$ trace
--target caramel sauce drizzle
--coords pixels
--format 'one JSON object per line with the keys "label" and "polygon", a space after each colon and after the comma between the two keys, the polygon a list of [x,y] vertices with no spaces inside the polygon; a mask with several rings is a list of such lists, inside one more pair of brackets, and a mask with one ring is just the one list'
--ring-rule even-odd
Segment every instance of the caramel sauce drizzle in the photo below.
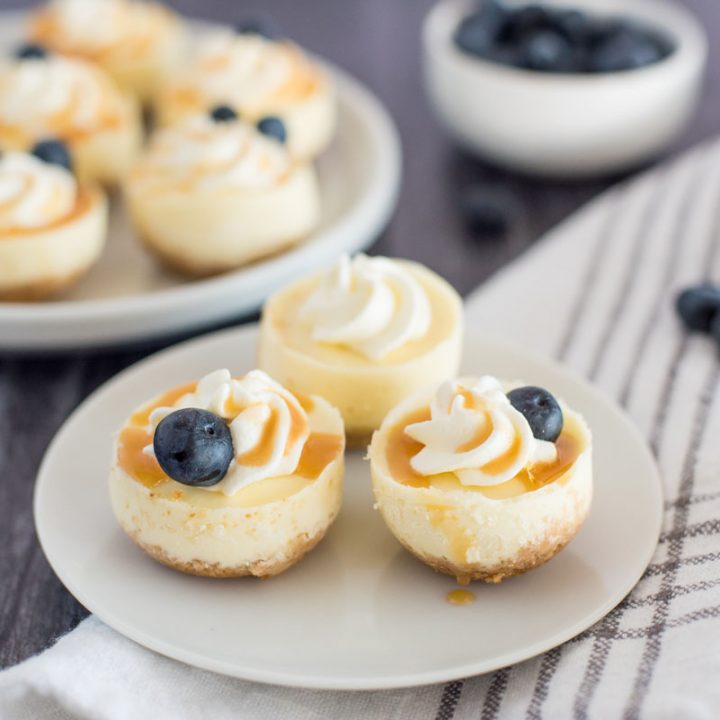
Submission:
{"label": "caramel sauce drizzle", "polygon": [[169,480],[168,476],[163,471],[154,456],[148,455],[142,451],[147,445],[152,444],[153,438],[143,427],[127,426],[121,432],[118,443],[118,463],[125,471],[142,484],[149,488],[153,488]]}
{"label": "caramel sauce drizzle", "polygon": [[[143,452],[145,447],[152,444],[153,438],[147,429],[151,413],[159,407],[172,406],[183,396],[194,391],[198,383],[189,383],[166,392],[156,400],[135,412],[121,432],[118,441],[118,462],[121,468],[139,482],[149,488],[154,488],[170,480],[154,457]],[[328,433],[310,433],[303,448],[299,462],[294,474],[309,480],[317,478],[329,463],[338,457],[344,449],[344,436]],[[244,465],[262,465],[268,460],[272,451],[272,439],[277,427],[278,417],[274,412],[264,429],[263,436],[256,446],[244,454],[237,457],[236,461]],[[294,402],[287,402],[291,415],[291,432],[289,446],[307,431],[307,420]],[[303,408],[311,409],[313,404],[312,398],[302,397],[297,399]]]}
{"label": "caramel sauce drizzle", "polygon": [[475,594],[471,591],[463,589],[455,589],[447,593],[446,598],[447,602],[453,605],[466,605],[475,602],[476,598]]}
{"label": "caramel sauce drizzle", "polygon": [[489,414],[488,412],[484,412],[484,417],[485,421],[481,426],[478,431],[470,440],[465,443],[463,443],[456,448],[456,453],[463,453],[475,449],[489,438],[493,429]]}
{"label": "caramel sauce drizzle", "polygon": [[[10,236],[25,235],[33,234],[38,232],[51,230],[61,226],[75,219],[80,216],[90,208],[91,204],[91,192],[79,191],[75,205],[69,214],[40,227],[15,227],[9,228],[0,232],[0,239]],[[2,130],[0,126],[0,135],[2,134]]]}
{"label": "caramel sauce drizzle", "polygon": [[195,391],[197,387],[197,383],[193,382],[172,389],[166,392],[153,402],[142,408],[133,414],[130,419],[131,425],[147,426],[150,420],[150,416],[154,410],[160,407],[172,407],[182,396]]}
{"label": "caramel sauce drizzle", "polygon": [[328,464],[341,454],[344,450],[345,442],[344,436],[328,433],[317,433],[310,434],[304,446],[295,474],[308,479],[314,479],[318,477]]}
{"label": "caramel sauce drizzle", "polygon": [[276,433],[279,420],[277,413],[273,411],[268,421],[264,426],[262,435],[255,447],[236,457],[238,464],[251,467],[256,467],[267,463],[272,455],[273,445],[273,438]]}
{"label": "caramel sauce drizzle", "polygon": [[482,472],[492,475],[501,473],[507,470],[515,461],[521,449],[522,441],[520,435],[516,433],[514,437],[513,442],[508,450],[502,455],[489,462],[480,468]]}
{"label": "caramel sauce drizzle", "polygon": [[[30,24],[30,34],[33,40],[37,41],[65,55],[82,58],[89,58],[96,62],[106,60],[124,49],[126,57],[133,57],[142,56],[151,48],[154,37],[154,33],[136,33],[132,35],[126,34],[122,37],[104,46],[98,47],[78,46],[71,42],[67,42],[62,39],[63,30],[51,9],[47,8],[36,13]],[[166,21],[172,19],[170,14],[164,7],[156,7],[152,20]]]}
{"label": "caramel sauce drizzle", "polygon": [[[411,460],[425,446],[406,435],[405,428],[411,424],[430,420],[430,409],[426,407],[415,411],[409,414],[390,429],[386,449],[386,458],[390,473],[396,481],[413,487],[424,488],[440,486],[444,489],[457,489],[480,493],[494,499],[502,499],[517,496],[540,488],[558,480],[568,471],[581,452],[581,441],[566,426],[555,443],[557,450],[557,457],[554,463],[539,464],[523,469],[513,478],[496,486],[463,486],[453,473],[431,476],[424,476],[416,472],[411,465]],[[491,473],[498,472],[511,463],[520,446],[520,440],[518,436],[507,453],[483,467],[483,471]]]}

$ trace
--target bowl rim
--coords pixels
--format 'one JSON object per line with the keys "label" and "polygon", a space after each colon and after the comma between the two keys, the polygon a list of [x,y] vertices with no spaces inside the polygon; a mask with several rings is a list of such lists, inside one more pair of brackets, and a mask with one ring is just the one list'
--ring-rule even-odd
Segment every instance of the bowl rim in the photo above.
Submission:
{"label": "bowl rim", "polygon": [[[425,54],[432,57],[441,54],[469,72],[496,75],[512,81],[522,81],[536,85],[544,84],[556,87],[566,86],[570,87],[585,86],[605,87],[611,83],[631,83],[651,75],[659,75],[682,65],[704,67],[707,58],[708,42],[706,32],[694,14],[678,3],[667,0],[636,0],[627,6],[619,0],[541,0],[542,5],[565,6],[571,9],[588,9],[595,14],[613,14],[620,17],[648,22],[670,35],[675,44],[674,50],[658,62],[639,68],[603,73],[561,73],[543,72],[501,64],[460,50],[451,39],[459,21],[478,0],[439,0],[425,15],[422,32]],[[659,8],[662,14],[659,18],[655,13]]]}

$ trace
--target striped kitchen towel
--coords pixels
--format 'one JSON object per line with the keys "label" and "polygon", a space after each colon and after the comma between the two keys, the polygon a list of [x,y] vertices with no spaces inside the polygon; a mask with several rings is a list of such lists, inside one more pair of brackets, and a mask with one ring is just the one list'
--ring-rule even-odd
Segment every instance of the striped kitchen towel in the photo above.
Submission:
{"label": "striped kitchen towel", "polygon": [[478,291],[468,300],[468,325],[568,363],[613,396],[628,411],[647,438],[660,466],[667,500],[663,533],[654,559],[633,593],[602,621],[573,640],[537,658],[485,676],[411,690],[345,693],[295,690],[244,682],[197,670],[140,648],[91,617],[44,654],[0,674],[0,718],[47,720],[78,717],[117,720],[125,718],[244,720],[349,720],[375,718],[402,720],[491,720],[495,718],[628,718],[711,720],[720,716],[720,540],[720,366],[712,340],[685,333],[674,315],[673,300],[679,288],[709,278],[720,280],[720,143],[706,145],[672,163],[614,189],[574,217]]}

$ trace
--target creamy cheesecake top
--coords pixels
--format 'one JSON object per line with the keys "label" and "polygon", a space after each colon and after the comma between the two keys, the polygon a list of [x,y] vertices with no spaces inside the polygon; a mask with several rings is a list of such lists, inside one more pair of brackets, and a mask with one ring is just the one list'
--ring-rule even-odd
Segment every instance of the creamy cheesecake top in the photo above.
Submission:
{"label": "creamy cheesecake top", "polygon": [[314,92],[323,81],[321,73],[297,46],[287,41],[278,42],[255,34],[243,34],[219,30],[200,42],[196,55],[188,70],[168,89],[169,101],[191,107],[204,106],[214,103],[228,103],[254,115],[262,113],[268,108],[278,109],[303,99]]}
{"label": "creamy cheesecake top", "polygon": [[292,165],[285,147],[275,139],[265,136],[254,127],[238,120],[219,122],[204,114],[190,117],[171,127],[160,131],[154,136],[146,153],[136,165],[132,173],[132,180],[135,185],[153,192],[173,191],[178,192],[212,192],[228,190],[258,191],[274,187],[283,182],[291,171]]}
{"label": "creamy cheesecake top", "polygon": [[408,436],[421,444],[423,448],[410,461],[414,471],[425,476],[449,472],[455,473],[462,485],[487,486],[500,484],[512,478],[529,465],[553,463],[558,457],[554,443],[535,438],[528,422],[521,412],[512,406],[499,381],[491,376],[483,376],[476,380],[456,380],[443,383],[438,389],[430,404],[430,418],[407,425],[405,431]]}
{"label": "creamy cheesecake top", "polygon": [[494,499],[505,499],[536,490],[555,481],[563,481],[580,455],[587,448],[588,432],[580,416],[567,410],[562,413],[560,434],[552,441],[535,437],[528,418],[510,402],[503,384],[493,377],[485,376],[478,378],[464,378],[443,383],[432,396],[393,421],[385,431],[385,457],[390,475],[399,483],[415,487],[430,487],[448,491],[463,490],[477,492]]}
{"label": "creamy cheesecake top", "polygon": [[176,19],[172,13],[159,3],[130,0],[53,0],[32,19],[30,31],[34,39],[48,44],[70,54],[74,52],[99,60],[111,56],[133,59],[153,51],[153,42],[157,40],[158,36],[176,25]]}
{"label": "creamy cheesecake top", "polygon": [[[254,370],[242,377],[233,377],[228,370],[218,370],[207,375],[198,382],[176,388],[157,398],[133,414],[119,435],[117,445],[118,466],[134,479],[155,492],[172,497],[177,491],[187,498],[196,498],[202,504],[214,506],[227,500],[240,503],[275,501],[300,490],[319,476],[328,464],[342,455],[345,441],[339,414],[326,402],[309,398],[298,398],[261,371]],[[192,481],[185,484],[175,483],[159,463],[157,439],[158,427],[184,410],[204,411],[229,429],[227,443],[232,453],[227,466],[214,484],[201,485]],[[202,464],[204,456],[201,447],[194,464]],[[216,496],[216,501],[201,496]],[[175,453],[175,460],[185,460]],[[216,437],[218,428],[210,433]]]}
{"label": "creamy cheesecake top", "polygon": [[7,234],[19,231],[43,228],[67,218],[75,209],[78,196],[78,190],[75,178],[69,170],[56,164],[47,163],[30,154],[15,152],[7,152],[0,157],[0,233]]}
{"label": "creamy cheesecake top", "polygon": [[0,134],[16,134],[18,139],[57,136],[70,139],[117,126],[121,121],[123,114],[123,97],[114,82],[102,71],[86,61],[49,54],[43,57],[18,58],[5,62],[0,68]]}
{"label": "creamy cheesecake top", "polygon": [[378,360],[407,343],[425,337],[431,325],[431,309],[429,300],[420,282],[404,267],[387,258],[359,255],[352,259],[344,255],[335,267],[330,269],[301,307],[299,317],[307,326],[313,340],[322,343],[341,345],[352,349],[372,360]]}
{"label": "creamy cheesecake top", "polygon": [[342,257],[334,267],[293,284],[273,296],[265,306],[264,316],[280,336],[288,351],[312,357],[323,363],[364,370],[412,362],[441,346],[456,334],[462,323],[462,303],[454,289],[441,278],[420,264],[404,260],[359,255],[354,258]]}

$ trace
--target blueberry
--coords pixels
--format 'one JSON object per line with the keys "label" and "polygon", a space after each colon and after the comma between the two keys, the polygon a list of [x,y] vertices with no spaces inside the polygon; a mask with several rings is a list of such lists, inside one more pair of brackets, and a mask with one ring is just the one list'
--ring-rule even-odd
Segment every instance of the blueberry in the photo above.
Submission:
{"label": "blueberry", "polygon": [[221,418],[210,412],[195,408],[186,408],[175,411],[163,419],[158,425],[154,433],[153,447],[158,462],[165,473],[174,480],[185,485],[204,487],[215,485],[224,477],[234,456],[234,452],[231,434],[227,425]]}
{"label": "blueberry", "polygon": [[210,110],[210,115],[211,119],[218,123],[225,122],[231,122],[237,120],[238,116],[236,111],[231,107],[227,105],[219,105]]}
{"label": "blueberry", "polygon": [[592,50],[589,67],[591,71],[601,73],[615,72],[636,69],[656,63],[663,58],[662,50],[650,35],[636,28],[626,25],[610,35]]}
{"label": "blueberry", "polygon": [[540,30],[530,35],[525,39],[521,54],[523,65],[529,69],[548,72],[568,72],[574,69],[574,50],[569,41],[559,32],[552,30]]}
{"label": "blueberry", "polygon": [[551,27],[562,35],[576,47],[585,42],[588,36],[589,24],[589,19],[587,15],[581,11],[572,9],[558,9],[553,11],[551,18]]}
{"label": "blueberry", "polygon": [[715,341],[720,345],[720,313],[715,315],[709,329],[710,334]]}
{"label": "blueberry", "polygon": [[609,16],[591,16],[587,18],[586,39],[587,44],[591,47],[595,47],[602,43],[606,42],[623,29],[624,25],[623,21],[615,17]]}
{"label": "blueberry", "polygon": [[467,53],[482,57],[493,47],[494,39],[492,32],[481,20],[474,16],[469,16],[463,20],[457,28],[454,34],[454,42],[459,49]]}
{"label": "blueberry", "polygon": [[48,138],[40,141],[32,148],[31,153],[44,162],[60,166],[72,172],[73,168],[72,158],[66,145],[60,140]]}
{"label": "blueberry", "polygon": [[35,44],[24,44],[17,48],[14,54],[16,58],[21,60],[34,59],[43,59],[47,57],[48,53],[45,47]]}
{"label": "blueberry", "polygon": [[514,389],[507,395],[513,407],[519,411],[527,420],[535,438],[551,442],[555,442],[562,431],[564,421],[562,411],[559,404],[552,394],[542,388],[531,386],[527,386]]}
{"label": "blueberry", "polygon": [[484,56],[490,50],[501,33],[508,15],[503,5],[495,0],[485,0],[479,9],[463,19],[454,34],[454,41],[458,48],[468,53],[480,56]]}
{"label": "blueberry", "polygon": [[275,22],[267,18],[249,18],[238,23],[235,28],[237,34],[244,35],[257,35],[270,40],[275,40],[280,38],[281,34]]}
{"label": "blueberry", "polygon": [[479,235],[497,235],[507,230],[511,224],[517,209],[517,201],[513,194],[506,189],[501,187],[484,183],[479,183],[467,187],[461,193],[459,203],[463,221],[468,230]]}
{"label": "blueberry", "polygon": [[720,314],[720,288],[709,284],[704,284],[688,288],[679,294],[676,301],[676,309],[686,327],[691,330],[706,332],[710,331],[711,326],[716,317]]}
{"label": "blueberry", "polygon": [[530,34],[543,30],[549,29],[552,25],[551,15],[549,10],[539,5],[527,5],[510,11],[503,28],[500,38],[501,42],[512,43],[520,43]]}
{"label": "blueberry", "polygon": [[257,128],[262,134],[275,139],[282,143],[285,143],[287,138],[287,131],[284,123],[280,118],[273,116],[267,116],[258,121]]}
{"label": "blueberry", "polygon": [[523,68],[522,48],[514,45],[506,44],[495,44],[484,54],[484,58],[498,64],[513,67]]}

